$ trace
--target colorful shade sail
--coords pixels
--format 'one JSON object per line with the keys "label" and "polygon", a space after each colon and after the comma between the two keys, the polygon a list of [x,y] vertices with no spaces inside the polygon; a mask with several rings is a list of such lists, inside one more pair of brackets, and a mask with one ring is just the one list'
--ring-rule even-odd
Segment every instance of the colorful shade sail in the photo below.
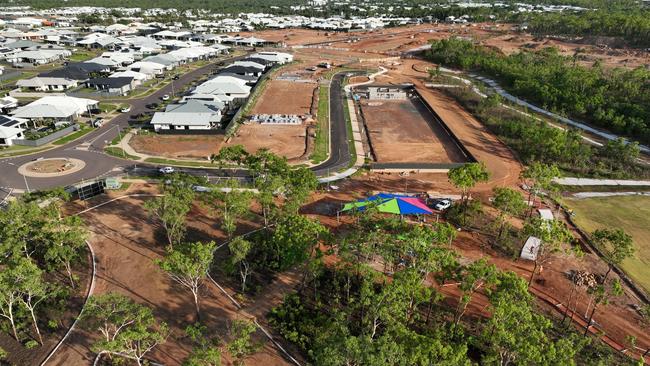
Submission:
{"label": "colorful shade sail", "polygon": [[358,210],[363,211],[369,207],[376,207],[380,213],[381,212],[404,215],[421,214],[432,214],[432,210],[419,198],[411,196],[381,193],[359,201],[345,204],[342,211]]}

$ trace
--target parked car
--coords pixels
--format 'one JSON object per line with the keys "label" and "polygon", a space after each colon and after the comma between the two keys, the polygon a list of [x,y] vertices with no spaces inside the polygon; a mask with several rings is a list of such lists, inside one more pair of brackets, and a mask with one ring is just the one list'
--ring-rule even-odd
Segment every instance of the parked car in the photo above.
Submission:
{"label": "parked car", "polygon": [[170,98],[170,96],[166,94],[162,96],[161,99],[161,100],[166,101],[168,101]]}
{"label": "parked car", "polygon": [[103,126],[104,122],[105,121],[101,118],[97,118],[93,120],[92,125],[97,128],[99,128]]}
{"label": "parked car", "polygon": [[179,75],[175,75],[171,78],[174,80],[177,80],[181,77]]}
{"label": "parked car", "polygon": [[211,188],[203,186],[197,185],[193,185],[192,188],[193,191],[198,192],[211,192]]}
{"label": "parked car", "polygon": [[447,209],[451,206],[452,202],[450,199],[443,199],[439,200],[434,204],[434,208],[439,211],[443,211]]}
{"label": "parked car", "polygon": [[160,106],[159,105],[158,103],[151,103],[146,105],[146,108],[151,109],[156,109]]}
{"label": "parked car", "polygon": [[120,112],[125,113],[127,113],[131,111],[131,106],[126,106],[128,107],[125,107],[121,109],[120,108]]}
{"label": "parked car", "polygon": [[161,167],[159,170],[160,173],[165,174],[170,174],[175,172],[175,169],[173,167],[167,166],[165,167]]}

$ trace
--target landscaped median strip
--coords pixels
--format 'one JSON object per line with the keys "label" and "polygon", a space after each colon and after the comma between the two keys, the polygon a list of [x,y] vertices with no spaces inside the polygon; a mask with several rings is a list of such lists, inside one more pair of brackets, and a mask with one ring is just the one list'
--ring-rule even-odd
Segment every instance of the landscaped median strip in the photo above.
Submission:
{"label": "landscaped median strip", "polygon": [[344,88],[346,96],[345,103],[347,103],[347,117],[349,117],[350,122],[348,128],[351,128],[352,132],[353,147],[350,150],[355,152],[352,166],[348,169],[342,172],[329,176],[318,179],[319,183],[330,183],[353,175],[363,166],[365,159],[365,153],[363,148],[360,125],[356,117],[355,108],[353,100],[349,98],[352,88],[357,86],[369,84],[373,83],[376,76],[386,73],[387,69],[380,67],[379,71],[368,76],[369,80],[362,83],[346,85]]}

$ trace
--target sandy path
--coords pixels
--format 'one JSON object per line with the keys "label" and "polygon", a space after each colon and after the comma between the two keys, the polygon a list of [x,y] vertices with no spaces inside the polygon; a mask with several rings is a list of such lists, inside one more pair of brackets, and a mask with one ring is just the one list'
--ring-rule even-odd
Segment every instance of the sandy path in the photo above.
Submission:
{"label": "sandy path", "polygon": [[[169,324],[172,331],[166,343],[160,346],[150,354],[151,358],[166,365],[180,365],[192,347],[184,336],[183,329],[189,324],[194,322],[193,304],[188,292],[180,288],[155,266],[153,260],[161,257],[164,253],[163,238],[150,221],[142,208],[143,200],[135,197],[104,205],[104,207],[83,216],[93,232],[91,242],[98,257],[96,294],[112,291],[123,293],[136,301],[152,307],[157,318],[164,320]],[[224,334],[229,321],[241,317],[233,304],[212,284],[206,282],[201,299],[202,322],[220,335]],[[79,330],[72,333],[69,339],[53,358],[49,365],[90,365],[94,356],[89,348],[97,334]],[[248,359],[251,364],[286,365],[286,361],[280,356],[272,345],[267,343],[259,353]],[[210,232],[210,225],[203,222],[193,222],[191,231],[198,231],[190,234],[194,237],[210,236],[218,240],[214,232]],[[225,356],[223,362],[228,365],[231,361]],[[259,331],[256,337],[265,340]]]}

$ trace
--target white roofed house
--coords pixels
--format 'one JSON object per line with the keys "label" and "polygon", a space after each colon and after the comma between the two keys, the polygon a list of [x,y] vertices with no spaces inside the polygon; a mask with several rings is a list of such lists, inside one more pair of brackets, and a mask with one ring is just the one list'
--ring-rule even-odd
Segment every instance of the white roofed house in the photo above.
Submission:
{"label": "white roofed house", "polygon": [[249,57],[252,58],[256,58],[265,59],[273,62],[279,64],[285,64],[293,61],[293,55],[287,53],[267,51],[259,52],[254,54]]}
{"label": "white roofed house", "polygon": [[143,61],[139,61],[127,66],[127,70],[134,71],[150,75],[160,75],[164,74],[164,72],[168,67],[159,63]]}
{"label": "white roofed house", "polygon": [[160,54],[146,57],[142,61],[148,62],[152,62],[160,64],[165,66],[168,68],[173,68],[185,62],[184,60],[172,54],[167,53],[165,54]]}
{"label": "white roofed house", "polygon": [[64,49],[39,49],[37,50],[29,50],[17,52],[6,58],[6,61],[12,63],[29,63],[37,65],[42,65],[64,59],[72,55],[71,51]]}
{"label": "white roofed house", "polygon": [[234,66],[252,67],[257,68],[263,71],[266,69],[266,66],[252,61],[248,61],[244,60],[242,61],[237,61],[232,64]]}
{"label": "white roofed house", "polygon": [[170,130],[182,130],[186,131],[193,130],[209,130],[222,127],[220,123],[222,118],[221,110],[223,107],[223,103],[194,100],[188,100],[187,102],[179,104],[172,104],[167,106],[165,112],[159,112],[155,113],[151,121],[155,131]]}
{"label": "white roofed house", "polygon": [[24,132],[27,127],[27,121],[22,119],[12,117],[3,115],[0,115],[0,146],[9,146],[13,145],[15,139],[22,139],[24,136]]}
{"label": "white roofed house", "polygon": [[99,102],[95,100],[83,98],[79,98],[67,96],[46,96],[24,106],[18,108],[11,112],[11,115],[16,118],[22,118],[32,120],[37,120],[50,119],[60,121],[73,121],[82,114],[90,110],[97,108]]}
{"label": "white roofed house", "polygon": [[111,78],[128,77],[133,78],[133,85],[136,86],[140,85],[145,81],[151,79],[151,76],[146,74],[134,71],[123,71],[119,72],[115,72],[107,77]]}
{"label": "white roofed house", "polygon": [[55,77],[44,77],[39,76],[29,79],[24,79],[16,81],[16,85],[22,89],[33,91],[41,91],[45,92],[50,91],[64,91],[68,89],[73,88],[77,86],[77,81],[71,79]]}
{"label": "white roofed house", "polygon": [[247,85],[245,81],[232,77],[217,77],[207,81],[196,88],[193,92],[193,94],[211,94],[219,96],[222,95],[231,98],[234,103],[244,102],[243,101],[250,96],[251,87]]}

